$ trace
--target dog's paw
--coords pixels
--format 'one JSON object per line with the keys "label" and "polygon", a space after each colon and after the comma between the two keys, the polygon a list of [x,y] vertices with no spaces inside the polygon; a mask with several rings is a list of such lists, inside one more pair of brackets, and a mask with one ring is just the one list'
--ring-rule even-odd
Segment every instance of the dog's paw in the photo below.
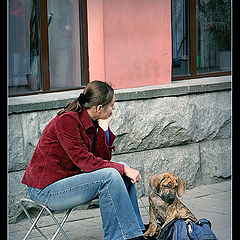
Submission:
{"label": "dog's paw", "polygon": [[157,236],[155,235],[151,237],[149,236],[148,236],[143,239],[150,240],[157,240]]}
{"label": "dog's paw", "polygon": [[153,230],[149,229],[143,234],[144,239],[149,239],[147,240],[153,239],[157,239],[155,238],[156,234],[156,231],[151,231]]}

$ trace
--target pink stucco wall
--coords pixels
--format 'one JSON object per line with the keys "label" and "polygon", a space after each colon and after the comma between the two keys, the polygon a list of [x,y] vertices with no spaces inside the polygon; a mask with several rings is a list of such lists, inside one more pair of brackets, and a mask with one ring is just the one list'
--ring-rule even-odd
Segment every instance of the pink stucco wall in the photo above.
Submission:
{"label": "pink stucco wall", "polygon": [[88,0],[89,58],[89,63],[90,81],[96,79],[104,80],[112,83],[115,89],[165,84],[171,82],[171,61],[172,57],[171,46],[171,1],[167,0],[96,0]]}
{"label": "pink stucco wall", "polygon": [[96,79],[105,81],[104,53],[104,43],[103,22],[103,0],[88,0],[87,3],[88,28],[88,37],[89,71],[89,75],[90,81],[91,81]]}

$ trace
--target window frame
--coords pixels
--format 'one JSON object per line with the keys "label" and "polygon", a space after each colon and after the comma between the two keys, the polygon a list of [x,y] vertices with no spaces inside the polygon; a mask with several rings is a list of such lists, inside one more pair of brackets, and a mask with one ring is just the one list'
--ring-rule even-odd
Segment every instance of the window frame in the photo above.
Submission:
{"label": "window frame", "polygon": [[[186,75],[178,76],[173,76],[171,77],[172,81],[184,80],[191,79],[201,78],[210,77],[214,77],[230,75],[232,74],[232,71],[225,71],[208,73],[204,73],[198,74],[197,71],[197,43],[196,39],[197,35],[196,36],[197,30],[196,17],[196,1],[188,0],[186,1],[189,1],[189,36],[190,42],[189,40],[190,46],[189,45],[190,56],[189,54],[190,62],[190,74]],[[172,0],[171,3],[172,5]]]}
{"label": "window frame", "polygon": [[40,55],[41,73],[41,77],[42,89],[37,91],[31,92],[20,93],[8,94],[8,97],[12,97],[28,95],[32,95],[42,93],[56,92],[67,91],[73,90],[82,89],[88,84],[89,80],[89,67],[88,62],[89,64],[88,49],[88,36],[87,13],[87,0],[79,0],[79,19],[80,27],[79,31],[80,35],[80,45],[81,67],[81,73],[83,85],[79,87],[76,87],[65,89],[50,90],[50,75],[49,68],[50,70],[49,54],[49,50],[48,27],[48,17],[47,0],[37,0],[39,5],[39,18],[40,40]]}

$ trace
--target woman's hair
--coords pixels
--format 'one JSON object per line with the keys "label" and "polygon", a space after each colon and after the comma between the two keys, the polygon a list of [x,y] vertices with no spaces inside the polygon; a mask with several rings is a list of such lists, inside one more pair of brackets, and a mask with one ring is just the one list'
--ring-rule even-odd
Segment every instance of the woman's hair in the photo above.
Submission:
{"label": "woman's hair", "polygon": [[87,85],[84,89],[83,94],[79,94],[81,95],[76,99],[69,102],[64,109],[58,112],[58,115],[72,111],[81,112],[83,107],[87,109],[91,108],[92,106],[96,106],[100,105],[104,106],[109,104],[112,100],[113,99],[114,91],[112,87],[108,83],[96,80],[87,84]]}

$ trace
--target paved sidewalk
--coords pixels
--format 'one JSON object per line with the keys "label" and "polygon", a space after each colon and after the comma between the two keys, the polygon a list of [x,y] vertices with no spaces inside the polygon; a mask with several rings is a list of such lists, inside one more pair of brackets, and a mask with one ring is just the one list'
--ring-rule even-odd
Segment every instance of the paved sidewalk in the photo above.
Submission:
{"label": "paved sidewalk", "polygon": [[[185,194],[180,200],[195,214],[197,218],[206,218],[210,220],[212,224],[212,229],[218,238],[220,240],[231,240],[231,181],[230,180],[219,183],[200,186],[193,189],[187,190]],[[84,210],[77,210],[72,212],[64,226],[64,229],[72,240],[104,240],[101,224],[101,220],[99,207],[94,209]],[[9,224],[8,235],[8,240],[18,240],[22,239],[30,227],[30,223],[28,219],[24,219],[15,224]],[[52,236],[56,228],[49,216],[44,216],[39,221],[38,225],[41,226],[43,231]],[[149,219],[148,215],[140,200],[139,202],[140,210],[144,223],[148,223]],[[33,230],[28,239],[32,239],[36,240],[45,239],[35,230]],[[148,205],[148,201],[147,197],[142,197],[142,200],[147,207]],[[61,240],[65,239],[61,232],[60,232],[56,239]],[[55,215],[58,219],[62,218],[63,214],[61,213]]]}

